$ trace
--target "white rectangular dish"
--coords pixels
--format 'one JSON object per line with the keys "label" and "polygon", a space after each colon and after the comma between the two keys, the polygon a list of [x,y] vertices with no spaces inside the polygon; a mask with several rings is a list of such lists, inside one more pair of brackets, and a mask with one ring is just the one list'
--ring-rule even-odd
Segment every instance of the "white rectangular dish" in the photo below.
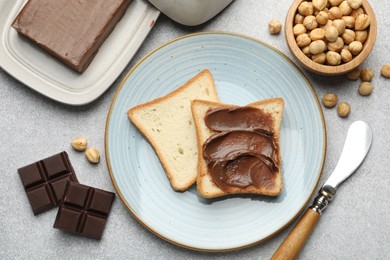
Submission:
{"label": "white rectangular dish", "polygon": [[82,105],[93,101],[106,91],[124,69],[146,37],[153,26],[160,13],[157,9],[144,0],[133,0],[125,14],[113,31],[101,46],[98,53],[86,71],[82,74],[76,73],[37,47],[21,37],[17,33],[11,26],[12,22],[27,0],[16,0],[14,1],[0,1],[0,67],[27,86],[48,97],[65,104],[74,105]]}

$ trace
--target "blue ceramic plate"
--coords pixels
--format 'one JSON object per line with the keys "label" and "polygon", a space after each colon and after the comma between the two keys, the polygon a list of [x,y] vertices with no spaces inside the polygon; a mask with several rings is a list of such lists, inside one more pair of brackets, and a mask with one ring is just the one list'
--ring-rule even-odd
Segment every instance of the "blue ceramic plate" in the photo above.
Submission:
{"label": "blue ceramic plate", "polygon": [[[213,32],[188,35],[174,40],[156,49],[136,64],[128,74],[117,91],[112,103],[107,120],[105,140],[107,165],[115,188],[125,205],[138,221],[155,234],[171,242],[188,248],[209,251],[219,251],[237,249],[252,245],[268,238],[288,225],[301,211],[314,191],[321,174],[325,156],[326,140],[325,125],[321,108],[316,95],[311,86],[297,67],[284,55],[270,46],[255,39],[240,35],[220,32]],[[182,85],[202,70],[207,68],[212,72],[220,99],[224,102],[241,105],[272,97],[282,97],[285,101],[285,108],[281,128],[281,146],[284,187],[282,193],[276,198],[261,196],[239,196],[213,200],[205,200],[198,196],[195,185],[187,192],[176,192],[172,189],[163,169],[152,147],[127,118],[127,112],[129,108],[167,94]]]}

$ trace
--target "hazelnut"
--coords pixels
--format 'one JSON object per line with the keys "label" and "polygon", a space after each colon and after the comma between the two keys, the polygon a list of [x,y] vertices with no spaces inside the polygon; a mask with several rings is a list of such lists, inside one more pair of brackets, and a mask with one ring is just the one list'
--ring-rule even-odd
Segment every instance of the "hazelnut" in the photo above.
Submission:
{"label": "hazelnut", "polygon": [[306,28],[308,30],[312,30],[318,27],[318,24],[315,17],[316,16],[310,15],[304,18],[303,24]]}
{"label": "hazelnut", "polygon": [[381,75],[387,78],[390,78],[390,64],[384,64],[382,68],[381,69]]}
{"label": "hazelnut", "polygon": [[317,14],[316,19],[317,23],[321,25],[323,25],[327,24],[329,18],[328,17],[328,13],[324,11],[321,11]]}
{"label": "hazelnut", "polygon": [[349,44],[355,40],[355,32],[353,30],[347,29],[346,29],[344,33],[341,35],[343,36],[341,36],[345,44]]}
{"label": "hazelnut", "polygon": [[293,28],[293,32],[294,36],[298,36],[307,32],[307,31],[306,27],[302,24],[296,24]]}
{"label": "hazelnut", "polygon": [[338,6],[345,0],[328,0],[331,6]]}
{"label": "hazelnut", "polygon": [[335,42],[329,42],[327,46],[329,51],[339,52],[343,49],[344,43],[343,39],[340,37],[339,36]]}
{"label": "hazelnut", "polygon": [[362,4],[362,0],[347,0],[348,3],[352,9],[358,9]]}
{"label": "hazelnut", "polygon": [[364,14],[361,14],[356,18],[355,23],[355,30],[362,31],[360,30],[365,30],[370,24],[370,17],[368,15]]}
{"label": "hazelnut", "polygon": [[332,51],[328,51],[326,54],[326,58],[327,64],[335,66],[340,64],[341,62],[341,55],[339,53]]}
{"label": "hazelnut", "polygon": [[322,10],[327,6],[328,2],[328,0],[313,0],[312,3],[314,8],[321,11]]}
{"label": "hazelnut", "polygon": [[305,47],[301,49],[304,54],[308,57],[311,58],[312,57],[312,53],[310,51],[310,47],[309,46],[305,46]]}
{"label": "hazelnut", "polygon": [[349,44],[349,50],[352,54],[353,55],[355,56],[359,54],[362,50],[363,46],[361,42],[358,41],[354,41]]}
{"label": "hazelnut", "polygon": [[347,72],[347,77],[352,80],[356,80],[360,78],[360,69],[358,68],[356,68],[354,69],[348,73]]}
{"label": "hazelnut", "polygon": [[74,138],[71,142],[71,146],[72,146],[74,150],[79,151],[85,151],[87,147],[87,143],[88,143],[86,138],[80,137],[76,137],[78,138]]}
{"label": "hazelnut", "polygon": [[86,150],[85,154],[88,161],[94,164],[97,164],[100,160],[100,155],[99,151],[95,148],[88,148],[90,149]]}
{"label": "hazelnut", "polygon": [[326,60],[326,55],[325,53],[321,53],[319,54],[314,55],[310,58],[315,62],[321,64],[325,64]]}
{"label": "hazelnut", "polygon": [[359,87],[358,90],[359,94],[363,96],[367,96],[371,94],[373,90],[373,87],[371,83],[369,82],[362,82]]}
{"label": "hazelnut", "polygon": [[374,76],[374,74],[372,70],[368,68],[366,68],[362,70],[361,69],[360,78],[363,82],[370,82]]}
{"label": "hazelnut", "polygon": [[268,25],[269,29],[269,30],[272,35],[277,34],[281,31],[282,25],[279,21],[275,20],[271,20]]}
{"label": "hazelnut", "polygon": [[356,31],[355,34],[355,41],[360,41],[358,42],[364,43],[366,40],[368,36],[368,34],[367,30],[363,30],[365,31]]}
{"label": "hazelnut", "polygon": [[349,14],[356,19],[360,14],[364,14],[365,13],[363,9],[360,7],[360,8],[352,10],[353,11]]}
{"label": "hazelnut", "polygon": [[343,16],[342,19],[343,20],[345,21],[346,28],[353,29],[355,25],[355,18],[351,16]]}
{"label": "hazelnut", "polygon": [[325,38],[325,30],[320,28],[317,28],[313,30],[310,33],[310,37],[312,41],[320,40],[324,40]]}
{"label": "hazelnut", "polygon": [[338,102],[338,98],[336,94],[334,93],[326,93],[328,94],[324,95],[322,100],[324,105],[328,108],[332,108],[332,107],[336,106],[337,102]]}
{"label": "hazelnut", "polygon": [[352,10],[352,9],[348,3],[346,2],[348,1],[343,1],[339,6],[339,7],[341,11],[343,16],[346,16],[350,14]]}
{"label": "hazelnut", "polygon": [[350,105],[346,102],[342,102],[338,105],[337,110],[337,112],[339,116],[345,118],[346,116],[347,118],[350,113]]}
{"label": "hazelnut", "polygon": [[310,52],[314,55],[322,53],[326,50],[326,45],[324,41],[322,40],[318,40],[310,43]]}
{"label": "hazelnut", "polygon": [[338,31],[336,27],[332,26],[331,26],[327,28],[325,32],[325,37],[329,42],[333,42],[337,40],[338,36]]}
{"label": "hazelnut", "polygon": [[312,2],[305,2],[307,1],[303,2],[299,5],[298,10],[299,14],[303,15],[304,16],[308,16],[313,14],[314,12],[314,8]]}
{"label": "hazelnut", "polygon": [[297,45],[302,48],[303,47],[308,46],[311,42],[311,41],[310,37],[306,34],[303,34],[299,35],[296,39]]}
{"label": "hazelnut", "polygon": [[304,16],[300,15],[302,14],[297,13],[295,16],[294,20],[294,24],[302,24],[304,19]]}
{"label": "hazelnut", "polygon": [[352,60],[353,58],[352,54],[351,53],[348,49],[342,49],[340,54],[341,56],[342,61],[345,63],[346,63]]}
{"label": "hazelnut", "polygon": [[338,35],[342,35],[345,31],[346,27],[346,25],[345,21],[341,19],[338,19],[333,21],[332,26],[333,26],[337,29],[338,33]]}
{"label": "hazelnut", "polygon": [[340,19],[342,17],[342,13],[339,7],[331,7],[333,8],[329,9],[328,15],[329,19],[333,20]]}

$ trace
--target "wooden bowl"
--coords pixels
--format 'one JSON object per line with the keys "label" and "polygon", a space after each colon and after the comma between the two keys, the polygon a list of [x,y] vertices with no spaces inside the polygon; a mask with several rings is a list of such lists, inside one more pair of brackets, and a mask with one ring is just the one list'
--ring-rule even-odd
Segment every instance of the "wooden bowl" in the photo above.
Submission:
{"label": "wooden bowl", "polygon": [[366,14],[370,17],[371,21],[370,25],[368,28],[368,35],[367,39],[363,45],[361,53],[354,57],[350,62],[335,66],[328,65],[324,65],[314,62],[303,53],[297,44],[293,33],[294,19],[297,12],[298,7],[304,0],[295,0],[288,12],[285,23],[285,35],[287,42],[288,47],[297,60],[308,70],[319,74],[326,75],[337,75],[344,74],[358,67],[368,56],[372,50],[376,39],[377,31],[377,25],[375,15],[370,5],[367,0],[363,0],[362,7]]}

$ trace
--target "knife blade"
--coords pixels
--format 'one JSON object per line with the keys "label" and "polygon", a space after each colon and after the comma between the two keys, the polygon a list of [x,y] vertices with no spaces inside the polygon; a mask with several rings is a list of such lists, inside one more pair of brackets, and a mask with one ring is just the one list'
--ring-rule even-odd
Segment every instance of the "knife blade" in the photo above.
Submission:
{"label": "knife blade", "polygon": [[328,179],[319,191],[318,196],[314,199],[314,203],[307,209],[305,213],[271,258],[272,260],[281,259],[295,259],[314,229],[318,221],[321,214],[328,204],[333,198],[336,193],[337,187],[345,180],[354,173],[363,161],[369,150],[372,142],[373,134],[371,127],[366,123],[362,121],[356,121],[349,127],[345,143],[339,160],[334,170]]}

